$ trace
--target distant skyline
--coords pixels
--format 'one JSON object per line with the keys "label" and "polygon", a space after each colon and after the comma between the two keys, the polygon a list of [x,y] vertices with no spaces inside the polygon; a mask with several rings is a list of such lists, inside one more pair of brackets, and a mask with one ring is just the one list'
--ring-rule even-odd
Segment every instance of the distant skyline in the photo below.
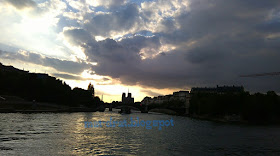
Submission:
{"label": "distant skyline", "polygon": [[247,0],[140,0],[0,0],[0,62],[33,72],[47,73],[63,80],[72,87],[80,87],[86,89],[90,82],[94,85],[97,96],[103,96],[105,102],[120,101],[122,93],[129,89],[136,101],[140,101],[146,96],[154,96],[170,94],[175,91],[182,90],[189,90],[193,87],[214,87],[218,85],[243,85],[246,90],[253,92],[265,92],[271,90],[280,93],[280,76],[240,77],[240,75],[245,75],[274,72],[280,72],[280,0],[267,0],[263,1]]}

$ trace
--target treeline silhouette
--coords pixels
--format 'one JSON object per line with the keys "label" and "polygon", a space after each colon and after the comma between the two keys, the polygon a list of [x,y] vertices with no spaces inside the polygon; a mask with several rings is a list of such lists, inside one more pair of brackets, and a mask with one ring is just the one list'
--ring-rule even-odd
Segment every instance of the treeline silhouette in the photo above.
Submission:
{"label": "treeline silhouette", "polygon": [[208,93],[201,93],[193,94],[190,103],[190,112],[191,116],[197,115],[200,116],[205,116],[217,118],[222,118],[228,115],[238,115],[242,118],[240,119],[251,122],[261,122],[265,123],[269,122],[280,123],[280,98],[274,91],[270,91],[265,94],[260,93],[256,93],[251,95],[249,92],[237,93],[214,94]]}
{"label": "treeline silhouette", "polygon": [[154,103],[148,105],[148,110],[159,108],[162,109],[167,109],[172,110],[176,112],[177,112],[178,115],[181,115],[185,113],[185,108],[184,110],[185,105],[185,101],[179,100],[169,100],[171,101],[166,101],[162,103],[158,104]]}
{"label": "treeline silhouette", "polygon": [[78,107],[82,105],[86,107],[95,108],[104,103],[97,97],[92,97],[92,90],[86,90],[79,88],[75,88],[72,90],[70,86],[60,80],[50,76],[46,74],[38,74],[32,73],[14,68],[11,66],[5,66],[0,63],[0,95],[9,95],[18,96],[25,99],[25,100],[32,101],[53,103],[61,105],[64,105],[72,107]]}

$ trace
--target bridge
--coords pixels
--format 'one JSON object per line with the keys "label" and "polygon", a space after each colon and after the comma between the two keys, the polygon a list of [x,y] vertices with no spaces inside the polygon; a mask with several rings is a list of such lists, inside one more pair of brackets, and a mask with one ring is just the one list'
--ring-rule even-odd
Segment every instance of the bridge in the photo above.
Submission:
{"label": "bridge", "polygon": [[147,113],[148,111],[146,106],[142,106],[137,104],[123,104],[122,103],[115,105],[111,104],[107,104],[106,107],[107,108],[109,108],[109,110],[112,110],[112,108],[124,110],[124,109],[126,110],[130,110],[128,111],[132,110],[141,111],[141,113]]}
{"label": "bridge", "polygon": [[[185,112],[185,108],[170,107],[168,108],[161,107],[160,105],[155,106],[149,105],[132,104],[124,104],[120,103],[117,105],[107,104],[105,107],[110,109],[112,108],[116,109],[125,110],[130,109],[128,110],[133,110],[140,111],[142,113],[147,113],[151,110],[160,109],[168,110],[174,112],[176,112],[176,114],[184,114]],[[111,108],[109,107],[111,106]]]}

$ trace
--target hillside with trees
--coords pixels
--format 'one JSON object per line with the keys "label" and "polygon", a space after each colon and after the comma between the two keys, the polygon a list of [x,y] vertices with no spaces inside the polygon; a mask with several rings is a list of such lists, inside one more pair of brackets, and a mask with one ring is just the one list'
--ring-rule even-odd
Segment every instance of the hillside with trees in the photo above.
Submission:
{"label": "hillside with trees", "polygon": [[90,108],[95,108],[104,103],[97,97],[94,97],[94,89],[92,85],[90,86],[89,90],[85,90],[80,88],[71,89],[71,87],[61,80],[58,79],[47,74],[30,73],[27,71],[17,69],[11,66],[5,66],[0,63],[0,95],[11,95],[20,97],[28,101],[44,102],[53,103],[59,105],[63,105],[71,107],[77,107],[82,106]]}

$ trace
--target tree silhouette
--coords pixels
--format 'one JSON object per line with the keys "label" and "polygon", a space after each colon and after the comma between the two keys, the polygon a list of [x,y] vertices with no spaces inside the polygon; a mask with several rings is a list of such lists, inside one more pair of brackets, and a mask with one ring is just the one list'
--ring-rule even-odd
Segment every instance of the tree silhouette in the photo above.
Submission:
{"label": "tree silhouette", "polygon": [[46,74],[39,74],[31,73],[14,68],[10,66],[5,66],[0,63],[0,95],[9,95],[18,96],[26,100],[30,101],[45,102],[54,103],[60,105],[65,105],[75,107],[82,105],[88,107],[96,107],[101,104],[100,99],[93,99],[94,93],[94,88],[92,84],[89,85],[88,90],[80,89],[82,88],[74,88],[72,91],[71,87],[64,82],[54,77],[50,76]]}
{"label": "tree silhouette", "polygon": [[92,97],[95,97],[95,93],[94,90],[95,92],[93,84],[89,83],[87,91],[88,90],[92,95]]}

